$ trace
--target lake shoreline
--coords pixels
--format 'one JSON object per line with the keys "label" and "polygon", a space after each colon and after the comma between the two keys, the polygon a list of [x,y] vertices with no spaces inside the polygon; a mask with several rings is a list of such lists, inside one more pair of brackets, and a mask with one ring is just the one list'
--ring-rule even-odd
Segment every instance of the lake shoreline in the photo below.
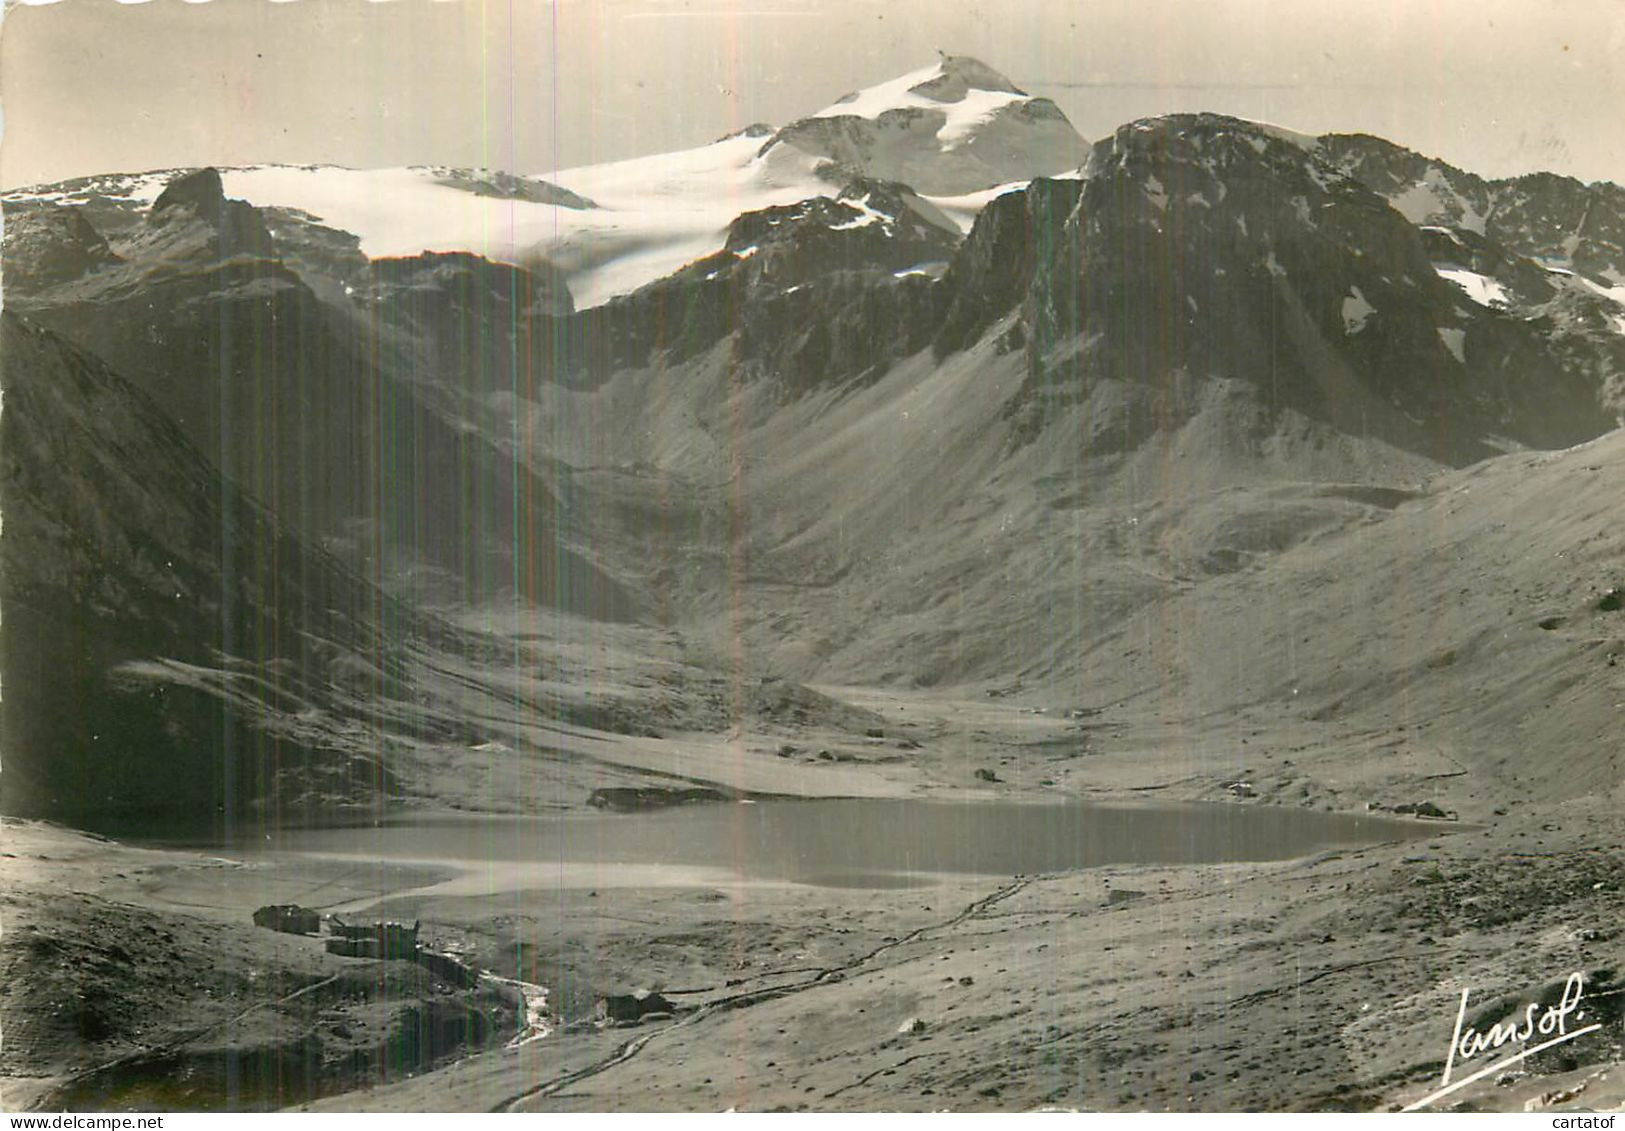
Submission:
{"label": "lake shoreline", "polygon": [[[259,980],[278,970],[317,974],[319,944],[252,927],[252,906],[283,901],[423,922],[426,937],[500,977],[547,987],[556,1032],[517,1049],[466,1050],[428,1073],[310,1101],[312,1109],[725,1110],[1025,1110],[1046,1106],[1118,1110],[1378,1109],[1415,1100],[1433,1078],[1463,982],[1485,992],[1518,991],[1610,955],[1625,967],[1610,881],[1625,865],[1610,837],[1610,801],[1518,804],[1506,815],[1483,785],[1457,778],[1426,795],[1463,814],[1462,822],[1405,821],[1419,840],[1342,848],[1264,863],[1109,864],[1080,871],[997,877],[949,876],[928,887],[828,887],[696,873],[673,885],[623,866],[522,888],[481,886],[478,869],[358,859],[279,862],[213,849],[153,849],[6,818],[7,945],[35,937],[87,951],[122,931],[173,935],[114,987],[111,1032],[94,1042],[67,1030],[29,1034],[8,1023],[3,1104],[18,1111],[119,1050],[161,1046],[222,1012],[230,991],[251,1005]],[[471,803],[497,779],[467,778],[390,812],[393,820],[504,820],[545,770],[544,821],[648,823],[650,814],[603,815],[586,805],[595,789],[680,785],[739,790],[791,761],[808,796],[1028,805],[1067,799],[1143,808],[1190,800],[1361,816],[1368,801],[1391,806],[1419,796],[1406,765],[1376,781],[1358,752],[1270,745],[1241,763],[1218,751],[1147,760],[1156,726],[1127,723],[1098,754],[1056,748],[1077,723],[1000,704],[947,701],[927,720],[922,699],[876,692],[871,704],[914,716],[921,744],[908,763],[817,760],[826,747],[860,757],[875,744],[805,736],[791,759],[773,736],[599,737],[593,759],[536,761],[522,748],[510,757],[513,787],[492,810]],[[1596,1078],[1620,1057],[1602,1043],[1575,1048],[1576,1068],[1545,1062],[1507,1085],[1467,1088],[1451,1101],[1510,1109],[1585,1083],[1572,1104],[1598,1106],[1625,1077]],[[680,1007],[673,1021],[603,1031],[588,1024],[600,994],[663,989]],[[206,995],[166,959],[192,953],[196,936],[234,983]],[[11,978],[5,1017],[38,1009]],[[162,1000],[171,1016],[152,1021],[139,1002]],[[1236,797],[1226,783],[1248,781],[1256,796]],[[634,1058],[618,1059],[628,1041],[647,1037]],[[1324,1054],[1312,1064],[1300,1052],[1317,1041]],[[8,950],[23,971],[34,951]],[[544,1086],[584,1071],[567,1089]]]}

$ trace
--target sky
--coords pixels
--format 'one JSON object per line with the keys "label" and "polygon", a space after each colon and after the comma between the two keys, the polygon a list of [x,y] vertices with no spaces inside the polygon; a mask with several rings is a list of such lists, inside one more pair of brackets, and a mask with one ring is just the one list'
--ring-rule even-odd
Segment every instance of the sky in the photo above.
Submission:
{"label": "sky", "polygon": [[756,121],[780,124],[816,111],[848,92],[930,64],[939,50],[978,57],[1029,91],[1054,99],[1086,138],[1099,138],[1134,117],[1207,109],[1310,131],[1370,132],[1491,177],[1544,169],[1592,180],[1625,180],[1625,0],[931,0],[207,0],[63,0],[41,4],[6,0],[0,35],[0,185],[11,187],[83,175],[211,164],[332,163],[361,168],[418,164],[487,167],[529,174],[700,145]]}

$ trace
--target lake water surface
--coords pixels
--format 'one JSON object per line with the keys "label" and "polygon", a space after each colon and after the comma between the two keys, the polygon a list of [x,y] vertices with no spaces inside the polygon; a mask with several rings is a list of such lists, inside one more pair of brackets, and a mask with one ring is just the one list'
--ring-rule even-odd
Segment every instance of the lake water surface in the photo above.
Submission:
{"label": "lake water surface", "polygon": [[1449,829],[1438,824],[1270,806],[1215,803],[1060,804],[853,799],[700,804],[633,814],[407,816],[374,826],[283,831],[257,848],[274,854],[454,866],[461,878],[435,890],[485,891],[555,885],[618,886],[691,880],[795,883],[873,888],[930,884],[947,875],[1001,876],[1131,864],[1212,863],[1289,859],[1328,850],[1440,835]]}

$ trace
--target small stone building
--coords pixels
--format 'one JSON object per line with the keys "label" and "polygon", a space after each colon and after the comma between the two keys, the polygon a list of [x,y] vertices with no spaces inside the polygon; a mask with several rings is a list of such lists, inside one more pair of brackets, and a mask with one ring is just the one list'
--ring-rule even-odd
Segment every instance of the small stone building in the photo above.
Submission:
{"label": "small stone building", "polygon": [[652,1014],[673,1014],[676,1008],[672,1002],[659,993],[641,990],[628,994],[599,996],[596,1003],[596,1016],[599,1021],[619,1023],[635,1023]]}
{"label": "small stone building", "polygon": [[266,905],[253,912],[253,921],[257,926],[285,933],[308,935],[318,933],[320,929],[320,916],[318,912],[296,905]]}
{"label": "small stone building", "polygon": [[379,922],[355,925],[347,924],[335,918],[328,927],[333,937],[326,942],[328,952],[344,956],[389,959],[415,959],[418,949],[419,923]]}

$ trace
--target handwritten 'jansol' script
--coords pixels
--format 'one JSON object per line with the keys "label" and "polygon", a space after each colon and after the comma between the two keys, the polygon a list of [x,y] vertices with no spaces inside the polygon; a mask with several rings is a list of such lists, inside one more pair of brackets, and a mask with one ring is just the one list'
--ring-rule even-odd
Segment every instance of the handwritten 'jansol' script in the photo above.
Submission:
{"label": "handwritten 'jansol' script", "polygon": [[[1570,1031],[1569,1021],[1582,1022],[1585,1016],[1580,1010],[1585,988],[1583,973],[1575,972],[1567,978],[1560,999],[1554,1003],[1531,1001],[1523,1009],[1512,1011],[1482,1031],[1466,1024],[1470,988],[1463,988],[1455,1026],[1440,1089],[1403,1109],[1415,1111],[1488,1075],[1547,1049],[1601,1029],[1600,1022]],[[1511,1043],[1522,1045],[1520,1052],[1499,1060],[1461,1079],[1451,1082],[1457,1065]],[[1527,1043],[1538,1035],[1545,1039],[1531,1047]]]}

